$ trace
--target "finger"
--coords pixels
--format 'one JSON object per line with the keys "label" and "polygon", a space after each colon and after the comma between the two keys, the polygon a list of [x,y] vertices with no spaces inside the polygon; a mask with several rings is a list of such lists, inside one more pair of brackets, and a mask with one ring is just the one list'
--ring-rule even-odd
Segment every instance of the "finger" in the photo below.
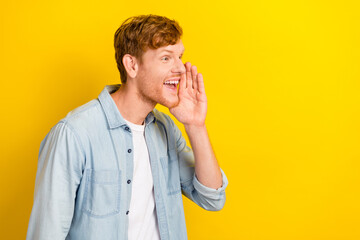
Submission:
{"label": "finger", "polygon": [[186,72],[186,88],[192,88],[192,83],[191,68],[191,64],[190,62],[186,62],[185,64]]}
{"label": "finger", "polygon": [[192,80],[192,88],[197,91],[198,90],[197,77],[197,68],[194,64],[191,68]]}
{"label": "finger", "polygon": [[201,93],[205,93],[205,89],[204,84],[203,77],[201,73],[198,73],[197,77],[198,91]]}
{"label": "finger", "polygon": [[180,77],[179,88],[179,92],[183,91],[186,87],[186,74],[187,73],[183,72]]}

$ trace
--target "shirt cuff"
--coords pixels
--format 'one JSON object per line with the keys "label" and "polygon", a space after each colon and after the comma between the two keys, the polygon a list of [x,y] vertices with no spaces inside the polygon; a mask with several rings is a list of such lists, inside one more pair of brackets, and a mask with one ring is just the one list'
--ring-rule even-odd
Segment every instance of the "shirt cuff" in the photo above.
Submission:
{"label": "shirt cuff", "polygon": [[196,176],[196,174],[194,174],[193,183],[195,189],[202,195],[209,198],[213,199],[217,199],[221,198],[221,196],[225,194],[225,188],[227,187],[228,183],[227,177],[226,176],[222,169],[220,167],[220,169],[222,176],[222,186],[219,188],[218,189],[210,188],[200,183]]}

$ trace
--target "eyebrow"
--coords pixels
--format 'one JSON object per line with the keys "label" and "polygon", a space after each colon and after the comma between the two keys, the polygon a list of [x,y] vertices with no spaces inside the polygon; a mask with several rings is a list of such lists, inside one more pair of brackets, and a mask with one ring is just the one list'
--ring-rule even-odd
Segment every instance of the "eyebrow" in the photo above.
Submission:
{"label": "eyebrow", "polygon": [[[161,53],[165,51],[170,53],[174,53],[174,52],[170,50],[165,49],[161,51]],[[183,54],[185,50],[184,48],[181,54]]]}

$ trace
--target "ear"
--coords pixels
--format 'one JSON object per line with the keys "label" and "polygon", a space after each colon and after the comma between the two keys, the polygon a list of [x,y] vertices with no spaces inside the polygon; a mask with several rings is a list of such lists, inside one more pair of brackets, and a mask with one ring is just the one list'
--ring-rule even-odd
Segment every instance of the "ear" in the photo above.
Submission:
{"label": "ear", "polygon": [[135,78],[137,74],[138,68],[138,66],[137,59],[133,56],[129,54],[125,54],[122,60],[126,71],[130,78]]}

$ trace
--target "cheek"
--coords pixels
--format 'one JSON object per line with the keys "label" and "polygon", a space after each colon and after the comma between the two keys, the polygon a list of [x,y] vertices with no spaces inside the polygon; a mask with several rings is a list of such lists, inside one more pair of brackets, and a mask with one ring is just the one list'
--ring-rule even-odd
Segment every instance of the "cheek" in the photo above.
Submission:
{"label": "cheek", "polygon": [[143,81],[146,85],[151,86],[157,86],[161,85],[162,86],[164,81],[168,78],[171,77],[171,71],[168,70],[165,66],[159,65],[153,65],[150,67],[148,66],[142,73],[142,78],[146,81]]}

